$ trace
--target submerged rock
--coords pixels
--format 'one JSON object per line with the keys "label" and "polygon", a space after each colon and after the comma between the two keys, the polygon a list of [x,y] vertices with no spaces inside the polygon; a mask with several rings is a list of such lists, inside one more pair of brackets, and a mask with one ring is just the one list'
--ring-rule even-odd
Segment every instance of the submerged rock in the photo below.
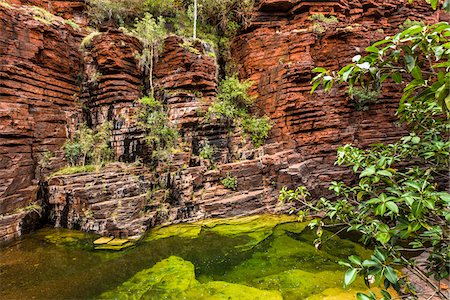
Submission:
{"label": "submerged rock", "polygon": [[138,273],[130,279],[115,289],[104,293],[98,298],[103,299],[240,299],[244,300],[249,299],[258,299],[262,300],[267,299],[282,299],[281,294],[275,291],[267,291],[238,284],[229,283],[220,281],[213,281],[203,284],[196,280],[193,264],[176,256],[172,256],[159,262],[151,268],[142,271]]}

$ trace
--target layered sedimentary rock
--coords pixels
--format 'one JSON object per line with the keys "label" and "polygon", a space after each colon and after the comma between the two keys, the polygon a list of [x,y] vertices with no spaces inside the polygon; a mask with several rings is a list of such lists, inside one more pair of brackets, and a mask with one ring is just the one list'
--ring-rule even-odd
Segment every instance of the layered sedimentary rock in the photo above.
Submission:
{"label": "layered sedimentary rock", "polygon": [[[205,112],[216,97],[218,67],[207,46],[201,43],[189,45],[180,37],[170,36],[164,42],[162,52],[154,70],[156,96],[167,106],[169,118],[180,133],[180,143],[183,144],[164,167],[151,171],[147,168],[124,164],[112,164],[103,169],[91,173],[57,176],[48,181],[46,203],[50,209],[50,221],[55,225],[123,237],[140,237],[151,225],[190,221],[210,217],[225,217],[277,211],[277,191],[282,185],[293,184],[289,166],[301,162],[299,155],[291,150],[278,152],[284,145],[269,145],[248,156],[253,158],[230,163],[232,157],[244,156],[243,149],[236,150],[245,144],[237,131],[220,122],[214,123],[205,119]],[[86,113],[93,127],[109,120],[115,124],[112,145],[117,154],[127,153],[123,143],[117,141],[134,139],[137,145],[143,144],[142,133],[135,121],[138,105],[136,101],[141,95],[138,88],[139,71],[132,55],[133,39],[121,33],[109,31],[93,39],[85,56],[85,82],[81,98],[87,109]],[[199,148],[204,141],[212,144],[217,151],[215,168],[198,157]],[[225,188],[221,182],[225,177],[236,178],[236,190]],[[89,81],[89,74],[101,72],[94,86]],[[139,156],[138,146],[128,151]],[[128,43],[123,43],[123,39],[128,39]]]}
{"label": "layered sedimentary rock", "polygon": [[138,40],[117,30],[111,29],[92,38],[83,51],[84,55],[84,70],[82,90],[79,101],[85,105],[85,122],[94,128],[107,121],[112,122],[113,129],[111,145],[116,159],[122,161],[134,161],[142,143],[143,132],[137,126],[135,117],[138,109],[138,99],[142,97],[142,92],[144,84],[144,79],[136,57],[141,50],[141,46]]}
{"label": "layered sedimentary rock", "polygon": [[[0,240],[18,236],[27,225],[35,222],[26,207],[37,199],[38,182],[41,178],[40,200],[47,209],[50,222],[55,225],[123,237],[139,237],[148,228],[154,225],[195,220],[208,217],[226,217],[284,210],[277,201],[279,190],[284,186],[307,185],[314,197],[326,195],[326,185],[331,181],[346,178],[348,172],[333,166],[336,147],[348,143],[363,146],[376,142],[391,142],[403,134],[403,129],[395,126],[395,111],[400,91],[388,84],[377,102],[366,111],[357,111],[354,104],[338,86],[329,94],[309,93],[313,67],[325,67],[335,70],[350,62],[352,57],[371,43],[395,32],[406,18],[435,21],[443,17],[430,9],[428,4],[416,1],[412,5],[395,1],[335,1],[261,0],[257,4],[253,21],[233,42],[232,54],[240,68],[241,77],[255,82],[252,92],[257,96],[255,113],[268,115],[274,123],[268,142],[260,149],[252,149],[239,130],[229,123],[205,118],[205,112],[217,96],[218,70],[215,55],[209,45],[172,36],[166,39],[154,67],[153,74],[156,96],[167,108],[169,119],[180,132],[179,147],[169,162],[154,170],[132,163],[139,157],[149,156],[142,129],[137,126],[136,115],[139,108],[138,100],[148,86],[149,75],[140,68],[136,54],[142,50],[137,39],[111,28],[83,43],[82,51],[78,51],[82,35],[57,17],[52,21],[42,22],[27,8],[0,6],[0,165],[9,171],[0,175]],[[111,146],[118,161],[94,172],[43,178],[64,163],[60,149],[77,124],[86,123],[93,128],[107,121],[113,124]],[[78,1],[28,1],[34,5],[61,5],[61,14],[76,15]],[[200,150],[207,143],[216,148],[214,164],[199,156]],[[53,151],[56,155],[50,168],[39,167],[39,161],[45,151]],[[221,180],[228,177],[236,180],[235,189],[225,188]],[[322,17],[336,16],[338,22],[324,22]]]}
{"label": "layered sedimentary rock", "polygon": [[[254,92],[257,96],[257,104],[260,110],[269,115],[274,124],[270,141],[295,141],[294,149],[303,155],[308,168],[299,171],[300,182],[319,193],[323,192],[322,183],[342,178],[342,171],[333,166],[336,147],[349,143],[359,146],[366,146],[374,143],[395,141],[404,131],[396,125],[395,112],[400,93],[394,86],[387,84],[379,98],[367,111],[356,111],[355,105],[345,93],[345,87],[334,87],[330,93],[317,92],[310,95],[310,82],[314,75],[312,69],[316,67],[324,67],[335,71],[351,62],[353,55],[364,54],[364,49],[372,43],[398,31],[400,26],[407,19],[429,22],[439,21],[440,13],[433,11],[425,1],[414,1],[413,5],[402,1],[344,1],[260,0],[252,22],[245,31],[234,40],[233,49],[233,56],[240,67],[240,76],[255,81]],[[338,22],[333,22],[332,17],[336,17]],[[330,22],[321,21],[327,18]]]}
{"label": "layered sedimentary rock", "polygon": [[[11,220],[8,226],[0,226],[0,240],[16,235],[21,218],[10,216],[14,214],[26,215],[26,208],[37,199],[38,181],[41,174],[38,164],[45,152],[58,153],[67,136],[68,127],[73,124],[79,112],[75,100],[78,89],[77,78],[81,71],[81,57],[78,52],[78,33],[71,27],[63,23],[62,18],[57,18],[52,22],[44,22],[36,18],[32,10],[26,8],[10,7],[0,4],[0,166],[2,170],[0,177],[0,212],[3,223],[6,217]],[[64,164],[60,158],[59,165]]]}
{"label": "layered sedimentary rock", "polygon": [[87,23],[84,16],[85,4],[85,0],[61,0],[57,1],[51,0],[6,0],[6,2],[13,4],[21,5],[36,6],[44,9],[55,15],[63,17],[65,19],[72,19],[79,23]]}

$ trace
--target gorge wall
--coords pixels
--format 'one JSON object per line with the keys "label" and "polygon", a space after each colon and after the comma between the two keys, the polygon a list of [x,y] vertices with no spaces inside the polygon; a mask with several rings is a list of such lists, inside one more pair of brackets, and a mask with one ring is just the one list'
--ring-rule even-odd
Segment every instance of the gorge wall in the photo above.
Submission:
{"label": "gorge wall", "polygon": [[[326,185],[331,181],[350,177],[348,172],[334,165],[336,147],[348,143],[363,146],[378,142],[390,142],[398,138],[404,131],[395,125],[395,111],[400,92],[387,84],[378,102],[365,111],[357,111],[343,89],[334,88],[330,94],[309,93],[313,67],[341,68],[371,43],[395,32],[406,19],[435,21],[445,17],[430,9],[426,2],[416,1],[412,4],[400,1],[337,1],[257,0],[253,21],[233,40],[231,52],[242,78],[254,81],[252,93],[257,96],[255,113],[268,115],[274,126],[265,145],[255,150],[243,139],[240,131],[218,120],[207,121],[204,114],[217,95],[218,66],[209,46],[198,41],[185,48],[183,38],[171,36],[166,39],[154,72],[156,93],[168,108],[169,120],[178,127],[182,147],[173,156],[170,164],[153,171],[135,161],[147,155],[143,132],[137,124],[136,115],[146,76],[139,67],[134,54],[142,48],[138,40],[110,27],[94,37],[86,47],[80,50],[81,41],[89,32],[71,26],[64,20],[70,18],[84,25],[82,1],[24,1],[10,0],[8,4],[0,2],[0,163],[3,171],[0,175],[0,242],[19,236],[40,218],[34,205],[44,206],[45,220],[54,225],[125,237],[139,237],[149,227],[158,224],[196,220],[208,217],[225,217],[286,210],[277,200],[279,190],[284,186],[307,185],[314,197],[327,195]],[[82,121],[93,127],[106,121],[113,122],[111,145],[117,161],[95,172],[47,177],[65,164],[60,147]],[[214,146],[216,167],[199,157],[199,149],[206,141]],[[323,25],[309,16],[319,14],[337,17],[338,22]],[[42,19],[36,9],[28,5],[38,5],[56,14],[50,21]],[[237,179],[236,190],[226,189],[220,181],[229,175]],[[42,165],[42,158],[47,151],[54,154],[47,164]]]}

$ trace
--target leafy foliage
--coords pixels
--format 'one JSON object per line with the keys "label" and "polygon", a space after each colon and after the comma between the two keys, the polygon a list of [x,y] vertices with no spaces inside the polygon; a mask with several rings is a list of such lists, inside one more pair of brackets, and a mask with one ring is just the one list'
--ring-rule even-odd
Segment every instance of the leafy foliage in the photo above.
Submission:
{"label": "leafy foliage", "polygon": [[109,143],[111,136],[112,124],[109,122],[105,122],[95,131],[83,124],[64,145],[63,148],[66,159],[70,166],[84,166],[88,164],[102,165],[112,159],[112,152]]}
{"label": "leafy foliage", "polygon": [[380,91],[373,91],[369,89],[365,88],[361,88],[355,87],[352,95],[352,99],[354,103],[355,107],[355,109],[359,111],[363,111],[368,110],[370,104],[373,104],[377,102],[380,95]]}
{"label": "leafy foliage", "polygon": [[226,177],[222,179],[221,183],[223,184],[225,188],[230,189],[234,191],[238,190],[237,189],[237,177],[233,176],[229,173],[228,173]]}
{"label": "leafy foliage", "polygon": [[450,52],[450,24],[442,22],[428,26],[415,25],[395,35],[378,42],[366,48],[367,56],[356,55],[353,59],[353,63],[346,66],[336,73],[320,68],[313,69],[320,74],[313,78],[313,92],[320,84],[324,85],[325,91],[329,91],[334,83],[349,83],[349,95],[354,94],[354,86],[358,86],[375,91],[379,90],[384,81],[390,78],[396,83],[408,82],[405,88],[401,103],[406,105],[418,98],[424,101],[435,100],[446,113],[450,110],[450,99],[449,95],[450,83],[450,74],[448,70],[450,66],[449,56]]}
{"label": "leafy foliage", "polygon": [[144,97],[138,101],[142,106],[138,114],[138,120],[140,125],[146,132],[146,142],[151,148],[153,158],[159,160],[166,158],[172,151],[176,145],[178,137],[178,131],[171,124],[166,111],[161,102],[152,97]]}
{"label": "leafy foliage", "polygon": [[314,14],[309,17],[309,20],[313,20],[313,24],[312,28],[313,32],[319,35],[323,34],[329,27],[339,22],[339,20],[334,16],[330,16],[328,17],[322,14]]}
{"label": "leafy foliage", "polygon": [[156,21],[150,13],[146,13],[143,18],[135,23],[134,27],[131,31],[131,34],[138,38],[141,42],[143,47],[141,54],[136,54],[140,65],[143,70],[147,72],[149,80],[150,90],[150,96],[154,98],[153,73],[153,67],[155,56],[157,55],[159,46],[160,46],[162,39],[166,36],[165,23],[164,19],[160,16]]}
{"label": "leafy foliage", "polygon": [[87,13],[91,23],[94,25],[100,25],[106,22],[111,21],[115,23],[120,26],[130,23],[144,14],[145,10],[145,3],[140,0],[87,0],[86,3],[88,4]]}
{"label": "leafy foliage", "polygon": [[[320,68],[314,70],[319,73],[313,80],[313,92],[321,83],[328,92],[335,83],[348,83],[351,97],[359,89],[381,90],[383,84],[388,78],[404,87],[397,114],[411,132],[395,143],[386,145],[376,144],[365,150],[349,145],[338,148],[337,164],[350,167],[360,177],[356,183],[349,185],[343,182],[333,182],[330,187],[338,197],[337,202],[322,198],[313,208],[325,212],[324,218],[343,225],[345,230],[359,232],[364,243],[376,246],[372,258],[364,260],[354,255],[341,264],[349,267],[344,280],[346,285],[351,284],[357,274],[364,275],[367,285],[383,283],[386,288],[391,286],[399,291],[403,288],[411,292],[405,278],[398,276],[395,267],[406,266],[426,281],[429,274],[439,279],[449,276],[449,248],[450,196],[445,185],[449,182],[450,124],[448,119],[450,108],[450,25],[444,22],[428,26],[416,24],[393,36],[369,46],[366,50],[367,56],[356,55],[353,62],[336,73]],[[414,262],[405,258],[404,251],[428,251],[427,275],[414,268]],[[376,299],[374,295],[359,293],[357,299]],[[319,228],[323,225],[323,221],[315,220],[311,225]],[[390,294],[383,290],[383,299],[390,299]]]}
{"label": "leafy foliage", "polygon": [[213,161],[215,152],[216,152],[216,150],[213,146],[212,147],[208,141],[205,141],[203,144],[202,148],[200,149],[199,156],[200,157],[211,162]]}
{"label": "leafy foliage", "polygon": [[251,19],[251,15],[254,5],[254,0],[199,0],[199,14],[203,22],[207,24],[215,24],[218,31],[228,36],[233,36],[241,26],[246,26]]}
{"label": "leafy foliage", "polygon": [[261,146],[267,137],[272,126],[270,120],[267,116],[261,117],[255,117],[250,114],[250,109],[255,99],[253,96],[249,95],[248,90],[252,84],[251,80],[242,82],[235,76],[231,77],[228,77],[220,83],[219,93],[215,102],[210,106],[207,117],[209,119],[213,116],[219,117],[242,128],[245,135],[249,136],[255,148]]}

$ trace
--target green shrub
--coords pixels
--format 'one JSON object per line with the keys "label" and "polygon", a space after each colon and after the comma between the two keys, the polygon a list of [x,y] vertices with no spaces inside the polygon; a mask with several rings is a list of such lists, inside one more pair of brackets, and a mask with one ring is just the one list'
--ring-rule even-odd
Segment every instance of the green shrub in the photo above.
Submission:
{"label": "green shrub", "polygon": [[426,25],[425,24],[423,21],[419,21],[408,19],[406,19],[403,23],[403,24],[399,26],[400,31],[401,30],[405,30],[409,28],[417,25],[422,27]]}
{"label": "green shrub", "polygon": [[227,177],[223,178],[221,182],[224,186],[225,188],[230,189],[234,191],[238,190],[237,189],[237,177],[233,176],[229,173],[228,172]]}
{"label": "green shrub", "polygon": [[334,24],[338,23],[339,21],[335,16],[331,16],[327,17],[325,15],[321,14],[314,14],[309,17],[309,20],[313,20],[313,24],[312,28],[313,32],[319,35],[323,34],[328,28]]}
{"label": "green shrub", "polygon": [[220,117],[226,121],[242,128],[245,136],[249,137],[255,147],[260,147],[268,136],[269,132],[272,127],[270,120],[267,116],[261,117],[252,116],[250,113],[250,109],[256,97],[249,95],[248,91],[252,84],[252,81],[246,81],[240,82],[235,75],[232,77],[228,77],[222,81],[219,87],[219,92],[216,100],[209,108],[205,119],[209,120],[213,117]]}
{"label": "green shrub", "polygon": [[258,147],[262,146],[264,142],[267,138],[272,127],[270,120],[267,116],[260,118],[252,116],[248,116],[243,118],[241,123],[244,133],[249,136],[254,146]]}
{"label": "green shrub", "polygon": [[73,137],[66,142],[63,147],[64,153],[69,165],[74,166],[79,165],[84,166],[90,163],[101,165],[110,160],[112,156],[112,152],[109,145],[111,134],[112,125],[110,122],[106,122],[99,126],[98,130],[95,132],[84,124],[74,133]]}
{"label": "green shrub", "polygon": [[47,168],[49,165],[51,160],[54,156],[54,153],[50,151],[46,150],[46,151],[42,153],[38,162],[38,165],[42,168]]}
{"label": "green shrub", "polygon": [[355,106],[355,109],[359,111],[364,111],[368,110],[370,104],[372,104],[377,103],[381,92],[377,90],[373,90],[366,88],[361,88],[354,88],[351,96]]}
{"label": "green shrub", "polygon": [[136,56],[142,69],[148,73],[148,77],[150,88],[150,96],[154,98],[153,73],[153,66],[154,60],[160,50],[161,42],[166,37],[165,20],[160,16],[156,21],[151,14],[147,13],[143,18],[135,23],[133,28],[130,33],[141,41],[143,48],[141,53]]}
{"label": "green shrub", "polygon": [[34,6],[32,6],[31,9],[32,14],[34,15],[34,19],[35,19],[42,22],[46,24],[50,24],[54,21],[55,17],[55,16],[46,10],[40,7]]}
{"label": "green shrub", "polygon": [[227,78],[221,82],[219,88],[219,93],[217,97],[220,100],[225,102],[228,101],[233,103],[239,107],[249,107],[255,102],[255,97],[249,95],[248,91],[253,84],[253,82],[248,80],[241,82],[236,76],[227,77]]}
{"label": "green shrub", "polygon": [[138,121],[140,126],[145,130],[146,134],[145,138],[152,151],[152,158],[160,160],[166,158],[176,146],[179,134],[175,127],[171,124],[166,111],[161,102],[152,97],[144,97],[138,101],[141,105],[141,108],[138,113]]}
{"label": "green shrub", "polygon": [[211,162],[213,161],[214,157],[214,155],[216,151],[214,147],[210,145],[208,141],[205,141],[201,149],[200,148],[199,157],[200,157]]}
{"label": "green shrub", "polygon": [[145,10],[151,14],[155,16],[175,16],[179,11],[183,11],[184,9],[183,1],[181,0],[147,0],[145,3]]}
{"label": "green shrub", "polygon": [[247,26],[251,20],[252,16],[252,13],[255,2],[254,0],[199,0],[199,14],[201,22],[208,24],[214,24],[221,35],[227,34],[231,36],[235,34],[241,26]]}
{"label": "green shrub", "polygon": [[109,21],[114,21],[118,26],[123,26],[127,24],[131,24],[135,19],[140,17],[144,14],[145,10],[145,2],[141,0],[87,0],[86,3],[88,4],[87,13],[90,20],[93,25],[99,25]]}
{"label": "green shrub", "polygon": [[[440,22],[428,26],[414,25],[367,47],[365,55],[356,55],[349,64],[336,72],[319,67],[313,70],[319,74],[312,79],[312,91],[322,85],[326,93],[332,89],[333,85],[347,83],[350,96],[359,87],[381,89],[386,79],[393,79],[388,85],[397,84],[396,88],[404,90],[395,116],[403,123],[402,129],[410,131],[394,143],[386,144],[376,144],[364,148],[348,145],[338,148],[336,165],[348,166],[355,176],[354,180],[345,182],[332,182],[329,188],[337,195],[334,199],[321,198],[317,205],[306,207],[322,214],[324,220],[317,219],[310,225],[322,233],[322,225],[331,221],[342,230],[357,234],[364,243],[372,246],[374,250],[370,260],[353,255],[340,264],[349,267],[343,279],[346,286],[350,285],[359,274],[366,278],[366,284],[384,285],[385,289],[392,287],[400,294],[404,291],[415,291],[406,277],[400,275],[395,269],[405,268],[429,284],[438,298],[446,299],[446,295],[427,277],[433,276],[437,281],[449,276],[450,255],[448,234],[450,218],[450,195],[448,191],[449,174],[450,124],[450,86],[449,57],[445,50],[450,41],[450,23]],[[409,252],[425,253],[427,259],[419,268]],[[376,299],[376,295],[359,293],[358,299]],[[383,291],[384,299],[391,299],[387,291]],[[441,2],[432,0],[431,5],[436,7]],[[320,246],[321,238],[319,234],[316,245]],[[406,295],[412,298],[417,295]]]}
{"label": "green shrub", "polygon": [[23,213],[21,212],[29,213],[34,212],[41,216],[42,210],[43,210],[42,206],[38,203],[33,203],[25,207],[19,208],[14,211],[16,213]]}

